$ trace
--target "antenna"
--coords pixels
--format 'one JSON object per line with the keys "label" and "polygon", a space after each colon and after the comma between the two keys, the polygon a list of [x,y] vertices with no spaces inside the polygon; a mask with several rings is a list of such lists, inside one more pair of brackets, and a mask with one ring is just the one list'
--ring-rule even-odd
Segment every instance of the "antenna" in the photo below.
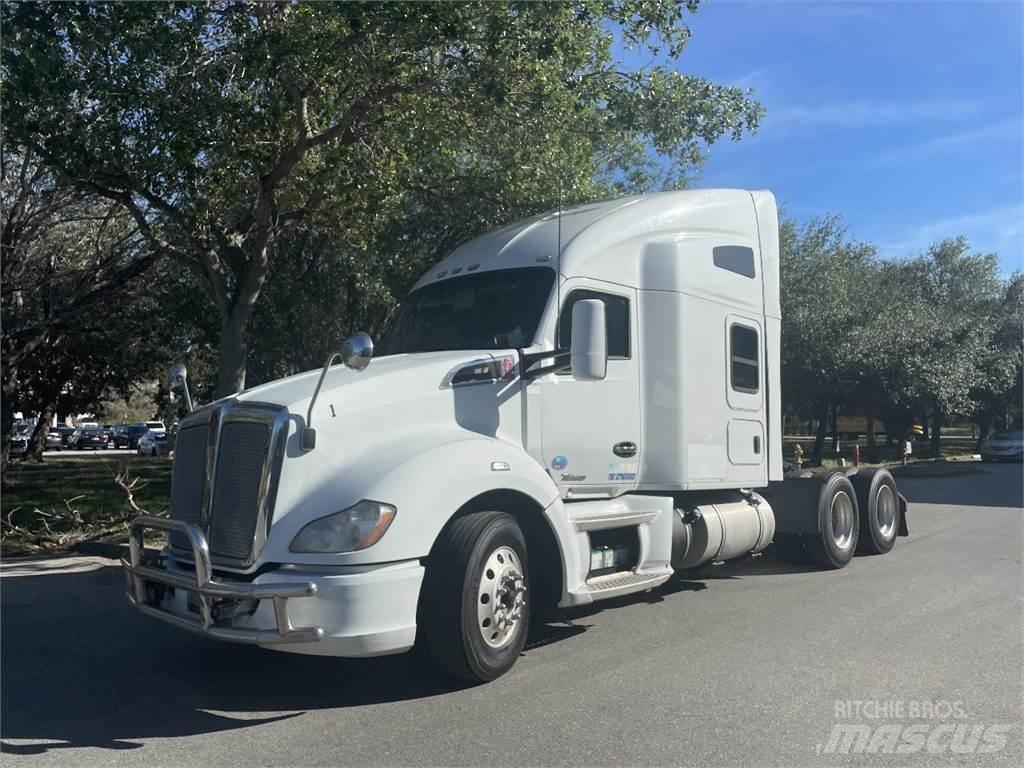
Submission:
{"label": "antenna", "polygon": [[555,258],[556,272],[556,340],[561,323],[561,312],[562,310],[560,298],[561,276],[560,264],[561,256],[562,224],[562,175],[559,167],[557,178],[557,246]]}

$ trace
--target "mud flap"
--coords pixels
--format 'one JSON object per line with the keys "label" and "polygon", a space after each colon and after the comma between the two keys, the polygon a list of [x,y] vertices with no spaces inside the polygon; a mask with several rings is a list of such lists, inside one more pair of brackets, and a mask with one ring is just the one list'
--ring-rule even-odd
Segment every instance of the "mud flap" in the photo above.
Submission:
{"label": "mud flap", "polygon": [[900,514],[900,519],[898,532],[898,536],[909,536],[909,531],[906,516],[908,506],[908,502],[905,496],[901,493],[897,492]]}

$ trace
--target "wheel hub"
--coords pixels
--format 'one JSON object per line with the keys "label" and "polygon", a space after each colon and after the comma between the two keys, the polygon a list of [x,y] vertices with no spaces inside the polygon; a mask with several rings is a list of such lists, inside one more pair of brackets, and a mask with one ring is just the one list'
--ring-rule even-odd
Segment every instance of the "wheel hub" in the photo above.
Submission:
{"label": "wheel hub", "polygon": [[855,513],[851,498],[845,491],[839,491],[833,498],[831,508],[831,518],[832,536],[837,547],[842,550],[848,549],[853,544],[853,534],[855,522],[854,517]]}
{"label": "wheel hub", "polygon": [[876,497],[875,509],[876,521],[879,533],[887,540],[893,538],[895,533],[897,504],[890,486],[882,484],[879,488]]}
{"label": "wheel hub", "polygon": [[526,604],[526,586],[521,563],[517,554],[510,547],[502,546],[491,553],[484,565],[481,575],[477,601],[477,625],[483,639],[488,646],[498,649],[511,643],[521,623]]}

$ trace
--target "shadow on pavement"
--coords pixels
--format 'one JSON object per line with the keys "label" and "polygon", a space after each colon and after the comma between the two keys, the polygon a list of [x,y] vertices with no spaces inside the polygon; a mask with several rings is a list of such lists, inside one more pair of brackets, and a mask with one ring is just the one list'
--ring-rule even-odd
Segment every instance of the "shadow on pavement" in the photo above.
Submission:
{"label": "shadow on pavement", "polygon": [[[126,601],[121,569],[101,559],[90,559],[84,568],[60,572],[53,563],[20,563],[2,579],[3,678],[0,699],[4,714],[0,750],[15,754],[41,754],[53,749],[89,747],[131,749],[142,746],[142,740],[220,732],[288,719],[309,710],[347,707],[443,695],[463,687],[438,672],[420,652],[369,659],[345,659],[287,654],[209,640],[172,628],[137,613]],[[655,590],[569,611],[532,630],[524,653],[576,636],[592,626],[576,620],[625,603],[658,603],[677,593],[705,590],[705,578],[734,578],[782,569],[798,573],[804,568],[782,564],[769,555],[750,565],[742,563],[684,579],[673,579]]]}
{"label": "shadow on pavement", "polygon": [[[172,628],[136,613],[124,598],[124,578],[118,566],[107,566],[84,572],[4,576],[2,616],[3,681],[0,699],[3,708],[2,751],[19,754],[35,754],[66,747],[137,748],[143,739],[219,732],[287,719],[310,709],[344,707],[439,695],[458,687],[415,654],[359,660],[294,655],[208,640]],[[28,745],[7,742],[12,739],[42,742]]]}

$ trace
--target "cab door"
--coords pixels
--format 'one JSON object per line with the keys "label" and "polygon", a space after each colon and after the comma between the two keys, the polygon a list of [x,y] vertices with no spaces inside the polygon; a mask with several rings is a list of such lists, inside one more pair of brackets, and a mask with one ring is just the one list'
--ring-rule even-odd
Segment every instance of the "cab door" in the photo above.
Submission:
{"label": "cab door", "polygon": [[561,306],[555,340],[556,348],[568,348],[571,335],[572,306],[581,299],[598,299],[605,303],[608,361],[606,378],[599,381],[575,381],[569,368],[544,376],[540,382],[543,414],[542,441],[545,466],[565,498],[591,498],[615,496],[636,487],[642,445],[636,326],[636,291],[627,287],[591,280],[568,280],[561,290]]}

